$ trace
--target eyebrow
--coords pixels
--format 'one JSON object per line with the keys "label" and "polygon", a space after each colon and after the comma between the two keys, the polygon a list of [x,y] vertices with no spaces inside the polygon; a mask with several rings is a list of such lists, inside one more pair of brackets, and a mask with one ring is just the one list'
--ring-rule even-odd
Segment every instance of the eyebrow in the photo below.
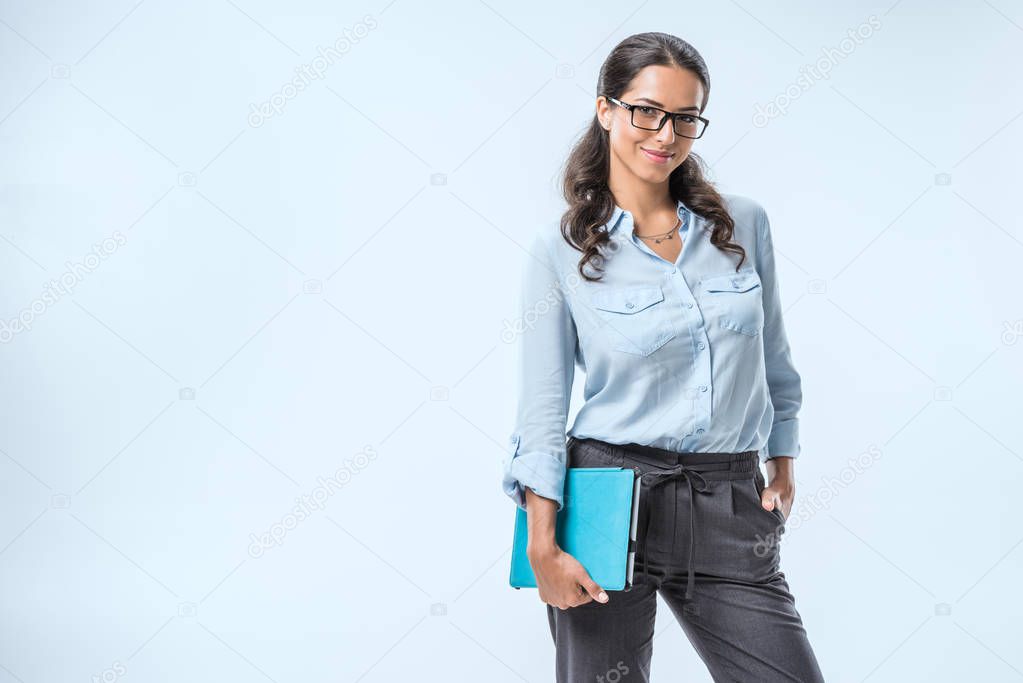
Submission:
{"label": "eyebrow", "polygon": [[[666,107],[661,103],[648,97],[640,97],[635,100],[638,101],[644,101],[653,105],[660,108],[664,109]],[[694,110],[699,112],[699,106],[691,106],[676,110],[680,113],[686,111]]]}

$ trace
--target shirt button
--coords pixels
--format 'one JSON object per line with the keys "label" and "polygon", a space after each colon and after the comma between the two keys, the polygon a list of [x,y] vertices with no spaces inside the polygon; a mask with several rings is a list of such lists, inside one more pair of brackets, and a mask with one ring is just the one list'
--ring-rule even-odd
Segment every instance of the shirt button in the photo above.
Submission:
{"label": "shirt button", "polygon": [[688,302],[687,305],[687,307],[691,309],[694,306],[693,302]]}
{"label": "shirt button", "polygon": [[700,385],[699,389],[700,389],[701,392],[706,392],[708,388],[706,385]]}
{"label": "shirt button", "polygon": [[632,302],[628,302],[624,305],[627,306],[625,307],[630,309],[634,307],[634,305]]}
{"label": "shirt button", "polygon": [[703,348],[704,350],[705,346],[704,342],[699,342],[698,345],[698,349],[702,350]]}

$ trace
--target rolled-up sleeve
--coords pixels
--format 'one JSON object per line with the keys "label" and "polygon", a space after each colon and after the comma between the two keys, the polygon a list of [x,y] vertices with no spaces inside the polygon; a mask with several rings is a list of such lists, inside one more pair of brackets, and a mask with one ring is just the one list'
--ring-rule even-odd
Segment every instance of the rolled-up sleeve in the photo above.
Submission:
{"label": "rolled-up sleeve", "polygon": [[562,510],[566,465],[566,428],[575,370],[575,360],[578,338],[563,282],[547,241],[541,231],[536,231],[524,260],[517,316],[512,329],[517,333],[518,353],[517,407],[514,427],[509,439],[510,448],[503,467],[503,491],[525,510],[525,486],[544,498],[556,500],[558,510]]}
{"label": "rolled-up sleeve", "polygon": [[775,263],[773,243],[769,219],[762,207],[758,214],[757,262],[763,289],[763,304],[765,316],[763,339],[767,382],[774,411],[772,428],[768,438],[766,459],[779,456],[798,457],[800,451],[798,414],[802,401],[801,379],[794,365],[785,329]]}

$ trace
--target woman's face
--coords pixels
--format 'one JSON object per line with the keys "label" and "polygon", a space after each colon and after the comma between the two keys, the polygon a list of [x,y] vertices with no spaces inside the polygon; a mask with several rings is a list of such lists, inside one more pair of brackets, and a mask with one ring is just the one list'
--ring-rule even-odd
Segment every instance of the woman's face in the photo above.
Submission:
{"label": "woman's face", "polygon": [[[603,128],[609,131],[612,165],[619,164],[640,179],[653,183],[664,183],[673,171],[681,165],[688,155],[695,140],[675,134],[671,121],[666,122],[659,131],[646,130],[632,125],[630,111],[602,97],[597,98],[597,116]],[[698,107],[703,100],[703,88],[701,82],[691,71],[676,67],[652,65],[642,69],[632,80],[628,89],[615,99],[628,104],[649,105],[671,112],[701,113]]]}

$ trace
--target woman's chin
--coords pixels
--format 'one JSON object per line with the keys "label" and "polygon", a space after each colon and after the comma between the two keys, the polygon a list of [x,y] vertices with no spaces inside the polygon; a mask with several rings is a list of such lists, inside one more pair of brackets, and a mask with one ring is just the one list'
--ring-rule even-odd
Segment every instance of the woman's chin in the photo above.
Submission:
{"label": "woman's chin", "polygon": [[664,182],[670,175],[673,169],[653,167],[647,162],[641,160],[634,168],[637,172],[635,173],[639,178],[648,182],[657,183]]}

